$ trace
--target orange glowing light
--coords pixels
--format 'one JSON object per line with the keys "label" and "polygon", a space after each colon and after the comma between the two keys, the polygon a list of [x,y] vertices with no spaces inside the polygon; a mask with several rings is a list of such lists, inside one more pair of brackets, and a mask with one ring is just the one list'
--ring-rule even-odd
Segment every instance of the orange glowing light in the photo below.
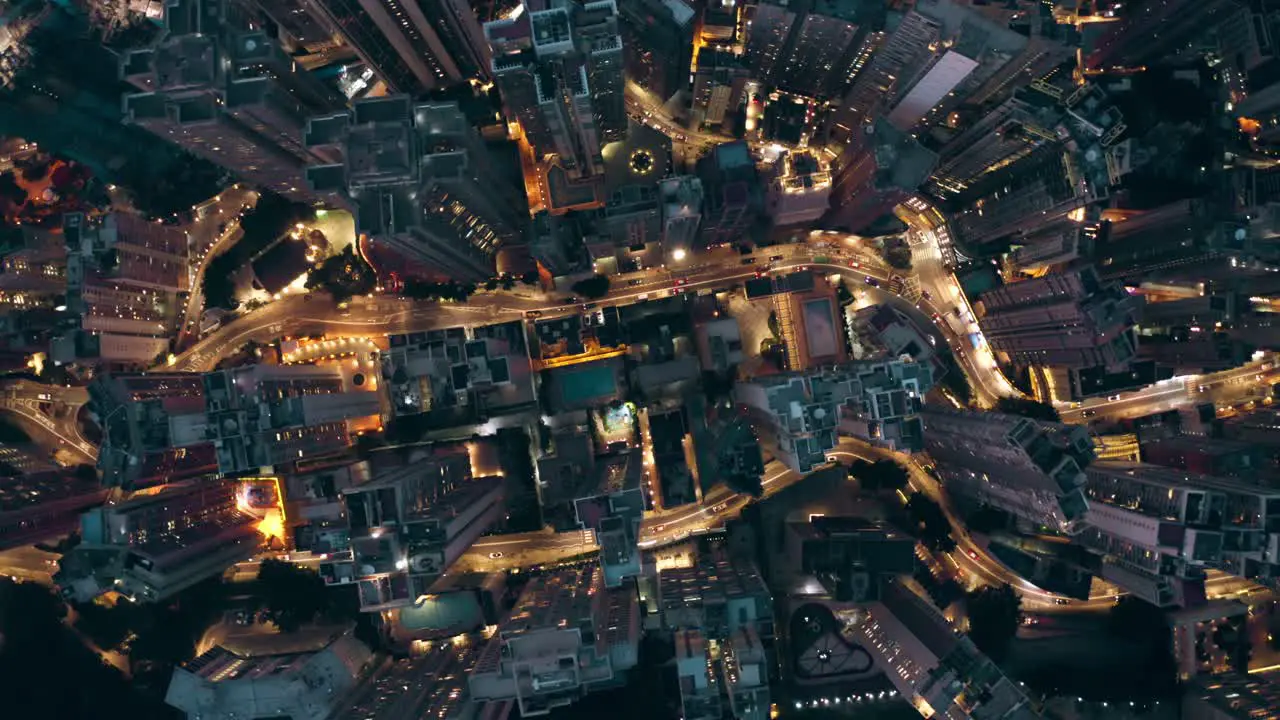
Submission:
{"label": "orange glowing light", "polygon": [[1237,121],[1240,130],[1249,135],[1256,135],[1261,131],[1262,127],[1261,123],[1254,119],[1246,117],[1240,117]]}
{"label": "orange glowing light", "polygon": [[285,531],[282,513],[278,510],[273,509],[268,511],[264,517],[258,524],[257,529],[267,540],[278,539],[285,540]]}

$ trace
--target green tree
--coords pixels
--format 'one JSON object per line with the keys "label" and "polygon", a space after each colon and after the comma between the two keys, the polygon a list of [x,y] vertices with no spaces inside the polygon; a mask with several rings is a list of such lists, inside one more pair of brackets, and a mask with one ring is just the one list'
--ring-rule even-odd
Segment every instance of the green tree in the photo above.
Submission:
{"label": "green tree", "polygon": [[968,597],[966,605],[969,622],[969,637],[979,649],[995,662],[1000,662],[1006,657],[1020,622],[1021,600],[1011,586],[1004,584],[999,586],[982,588]]}
{"label": "green tree", "polygon": [[859,459],[854,461],[849,468],[850,475],[858,480],[863,489],[873,492],[885,490],[899,490],[908,486],[909,476],[907,470],[898,463],[892,460],[879,460],[874,463]]}
{"label": "green tree", "polygon": [[884,255],[885,261],[893,268],[904,270],[910,270],[912,267],[912,255],[910,249],[904,245],[894,245],[885,249]]}
{"label": "green tree", "polygon": [[374,290],[377,280],[376,274],[372,267],[353,251],[353,245],[349,245],[340,253],[325,259],[321,265],[309,271],[306,283],[307,289],[320,288],[329,293],[336,302],[343,302],[355,296],[368,294]]}
{"label": "green tree", "polygon": [[938,503],[916,491],[909,498],[906,508],[910,520],[915,530],[915,535],[930,549],[940,552],[948,552],[956,548],[956,544],[951,534],[952,529],[949,521]]}
{"label": "green tree", "polygon": [[269,614],[272,620],[282,632],[293,632],[303,625],[313,620],[329,607],[324,582],[316,572],[291,563],[273,559],[263,560],[258,577],[258,583]]}
{"label": "green tree", "polygon": [[520,279],[520,282],[529,286],[536,286],[539,282],[539,276],[537,271],[530,271],[523,274]]}
{"label": "green tree", "polygon": [[998,412],[1022,416],[1035,420],[1050,422],[1061,422],[1061,418],[1057,410],[1050,404],[1024,398],[1003,397],[998,399],[995,408]]}
{"label": "green tree", "polygon": [[571,287],[573,292],[584,297],[594,299],[601,298],[609,294],[610,282],[608,276],[597,274],[592,277],[576,282]]}

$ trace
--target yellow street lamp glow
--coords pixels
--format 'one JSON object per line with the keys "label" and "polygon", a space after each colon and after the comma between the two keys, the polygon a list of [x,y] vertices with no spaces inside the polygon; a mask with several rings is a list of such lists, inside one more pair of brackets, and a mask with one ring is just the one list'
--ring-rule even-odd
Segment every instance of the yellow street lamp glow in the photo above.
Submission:
{"label": "yellow street lamp glow", "polygon": [[681,248],[673,251],[673,259],[678,262],[683,261],[687,256],[687,251]]}

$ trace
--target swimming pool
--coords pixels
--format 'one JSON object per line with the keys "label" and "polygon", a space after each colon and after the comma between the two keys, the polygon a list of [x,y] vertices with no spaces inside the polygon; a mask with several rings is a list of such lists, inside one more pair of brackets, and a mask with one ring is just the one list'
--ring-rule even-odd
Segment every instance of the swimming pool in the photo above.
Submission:
{"label": "swimming pool", "polygon": [[589,365],[564,372],[559,379],[562,399],[567,404],[577,404],[595,398],[611,395],[617,393],[616,375],[613,363],[603,362]]}

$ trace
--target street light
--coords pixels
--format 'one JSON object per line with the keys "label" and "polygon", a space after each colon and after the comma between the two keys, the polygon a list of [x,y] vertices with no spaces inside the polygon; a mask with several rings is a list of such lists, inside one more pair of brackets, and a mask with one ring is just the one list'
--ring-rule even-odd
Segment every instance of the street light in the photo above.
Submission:
{"label": "street light", "polygon": [[679,248],[674,250],[672,256],[674,261],[679,262],[683,261],[687,256],[687,252],[684,248]]}

